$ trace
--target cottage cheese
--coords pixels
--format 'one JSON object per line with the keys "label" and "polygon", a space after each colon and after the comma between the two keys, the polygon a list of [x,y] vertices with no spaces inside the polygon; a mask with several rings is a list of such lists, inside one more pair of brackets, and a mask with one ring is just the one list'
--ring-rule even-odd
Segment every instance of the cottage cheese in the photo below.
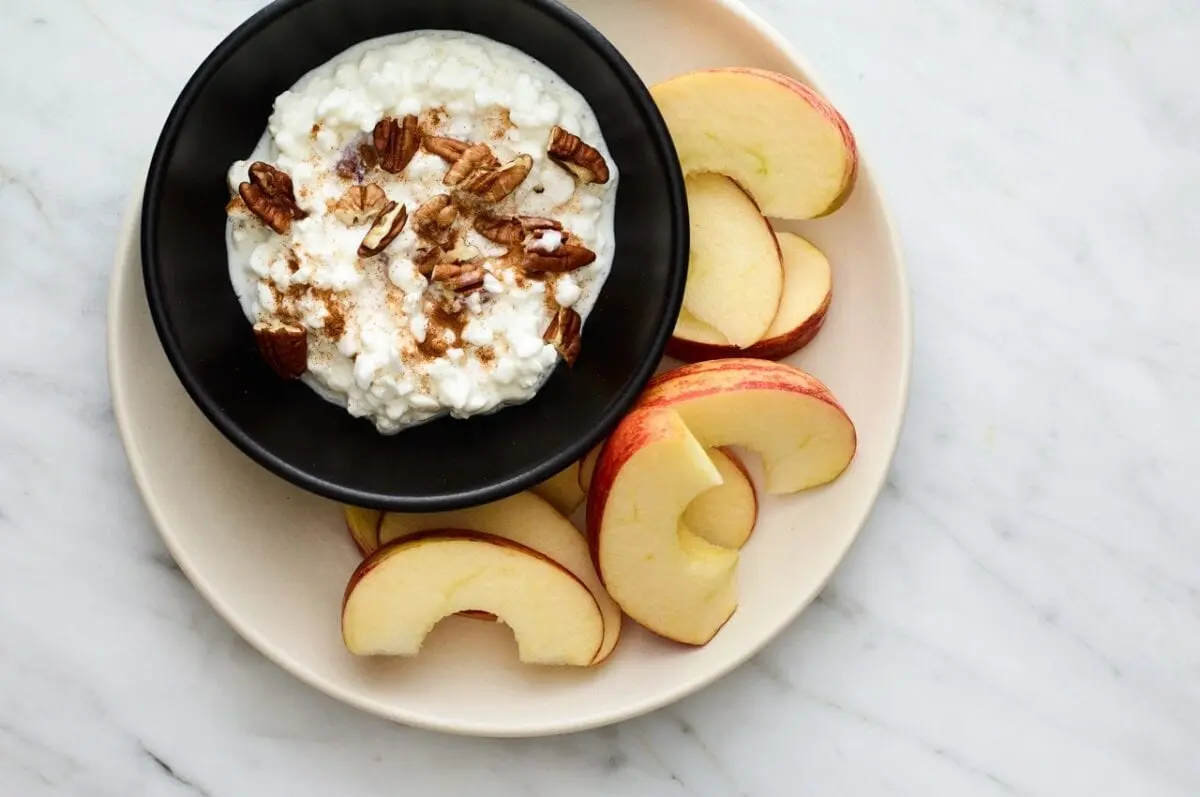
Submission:
{"label": "cottage cheese", "polygon": [[[267,161],[293,178],[297,203],[308,217],[293,222],[287,235],[276,234],[254,216],[231,205],[228,235],[231,280],[248,320],[256,322],[283,318],[308,330],[308,371],[302,378],[315,391],[389,433],[448,414],[461,419],[532,399],[559,362],[557,350],[542,339],[558,307],[570,307],[586,319],[609,273],[614,253],[614,210],[618,176],[595,115],[582,96],[542,64],[517,50],[482,37],[456,32],[423,31],[364,43],[312,72],[277,99],[266,135],[248,160],[233,164],[229,177],[233,189],[246,180],[250,161]],[[486,272],[481,291],[453,300],[421,274],[416,262],[424,246],[410,221],[413,211],[431,197],[445,193],[446,161],[422,150],[398,176],[376,169],[367,176],[347,177],[346,161],[382,118],[418,115],[426,131],[467,142],[486,142],[503,164],[524,153],[534,158],[532,173],[501,206],[505,214],[553,218],[597,256],[594,263],[576,271],[531,278],[504,257],[508,250],[468,228],[459,243],[476,249]],[[332,215],[333,204],[357,181],[379,183],[391,199],[408,207],[410,222],[381,256],[360,259],[357,251],[367,226],[349,227]],[[557,124],[602,152],[612,172],[607,185],[582,185],[545,155],[551,130]],[[542,232],[529,246],[551,252],[563,242],[563,232]]]}

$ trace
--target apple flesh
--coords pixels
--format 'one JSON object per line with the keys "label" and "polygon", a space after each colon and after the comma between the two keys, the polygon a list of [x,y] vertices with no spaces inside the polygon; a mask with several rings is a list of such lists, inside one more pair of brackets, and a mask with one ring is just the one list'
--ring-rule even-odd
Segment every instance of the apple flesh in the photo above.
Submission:
{"label": "apple flesh", "polygon": [[785,358],[808,345],[823,327],[832,300],[832,274],[828,259],[812,244],[798,235],[782,232],[777,235],[783,256],[784,282],[782,299],[777,313],[770,327],[761,340],[744,349],[736,348],[716,329],[700,321],[685,310],[681,314],[667,350],[669,356],[688,362],[734,357],[749,357],[773,360]]}
{"label": "apple flesh", "polygon": [[433,513],[387,513],[380,528],[379,539],[381,546],[441,528],[454,528],[504,538],[536,551],[565,567],[591,590],[604,618],[604,639],[597,653],[597,663],[609,656],[619,640],[622,623],[621,611],[606,590],[593,564],[587,542],[572,524],[543,499],[530,492],[523,492],[500,501],[465,509]]}
{"label": "apple flesh", "polygon": [[590,487],[594,473],[596,463],[605,443],[602,441],[590,450],[580,463],[579,480],[579,485],[582,491],[586,495],[590,491]]}
{"label": "apple flesh", "polygon": [[407,538],[382,548],[362,563],[347,585],[342,614],[343,641],[350,653],[361,656],[416,656],[426,636],[442,618],[466,610],[483,610],[495,615],[513,630],[521,662],[532,664],[586,666],[593,663],[604,637],[604,621],[591,591],[569,571],[542,554],[508,540],[459,530],[442,530],[432,534]]}
{"label": "apple flesh", "polygon": [[691,229],[689,268],[683,306],[692,316],[715,329],[735,346],[746,347],[759,340],[769,329],[778,311],[783,291],[783,268],[778,242],[769,224],[751,198],[733,180],[718,174],[704,173],[689,176],[686,183]]}
{"label": "apple flesh", "polygon": [[651,91],[668,125],[685,174],[712,172],[731,176],[753,196],[766,216],[797,220],[814,218],[832,213],[850,197],[857,176],[858,154],[854,136],[843,117],[828,101],[791,77],[766,70],[742,68],[726,68],[687,73],[655,86]]}
{"label": "apple flesh", "polygon": [[383,518],[383,512],[349,505],[343,505],[343,512],[347,528],[353,541],[361,554],[365,557],[369,555],[378,548],[378,538],[379,528]]}
{"label": "apple flesh", "polygon": [[532,488],[532,492],[549,502],[557,510],[565,516],[571,516],[582,504],[585,497],[584,491],[580,485],[580,463],[576,462],[569,467],[542,483]]}
{"label": "apple flesh", "polygon": [[707,453],[723,480],[721,484],[702,493],[687,507],[682,516],[683,523],[690,531],[713,545],[735,550],[743,547],[751,536],[757,520],[758,504],[754,486],[744,465],[735,453],[726,449],[712,448]]}
{"label": "apple flesh", "polygon": [[634,411],[619,424],[600,454],[587,503],[587,531],[594,561],[611,596],[630,617],[654,633],[685,644],[702,645],[708,642],[730,618],[737,606],[736,576],[737,552],[715,546],[690,532],[681,520],[685,510],[699,494],[722,483],[714,463],[675,411],[663,407]]}
{"label": "apple flesh", "polygon": [[676,411],[696,438],[706,447],[743,446],[757,452],[763,459],[767,493],[789,494],[832,482],[849,466],[857,447],[855,426],[828,387],[812,376],[790,365],[762,360],[739,358],[690,364],[656,377],[641,397],[637,409],[669,408]]}

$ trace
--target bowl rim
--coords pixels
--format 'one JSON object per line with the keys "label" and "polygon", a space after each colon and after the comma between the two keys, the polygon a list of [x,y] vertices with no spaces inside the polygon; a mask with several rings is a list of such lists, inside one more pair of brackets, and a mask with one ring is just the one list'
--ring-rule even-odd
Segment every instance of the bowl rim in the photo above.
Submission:
{"label": "bowl rim", "polygon": [[644,81],[616,47],[581,15],[555,0],[505,0],[531,6],[577,32],[608,65],[626,94],[632,99],[649,132],[648,141],[664,164],[670,201],[670,236],[673,250],[667,266],[671,271],[664,297],[664,313],[640,364],[611,402],[598,423],[568,446],[520,475],[462,491],[435,496],[387,494],[361,490],[321,478],[281,458],[249,436],[205,391],[185,359],[178,341],[171,331],[159,276],[157,208],[161,203],[169,154],[174,151],[185,120],[200,95],[219,68],[254,36],[286,15],[316,0],[276,0],[243,21],[206,56],[182,88],[168,115],[153,150],[141,196],[139,244],[143,280],[152,322],[173,371],[190,397],[210,423],[246,455],[275,474],[308,491],[333,500],[389,511],[445,511],[503,499],[552,477],[580,459],[616,426],[636,401],[661,363],[683,301],[690,247],[690,231],[683,171],[667,126]]}

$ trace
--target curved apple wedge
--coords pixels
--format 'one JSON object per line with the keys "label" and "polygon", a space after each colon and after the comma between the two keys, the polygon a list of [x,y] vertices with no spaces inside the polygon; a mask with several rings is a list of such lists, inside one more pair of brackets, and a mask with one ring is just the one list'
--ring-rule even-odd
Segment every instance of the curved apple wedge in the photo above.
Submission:
{"label": "curved apple wedge", "polygon": [[702,493],[687,507],[682,517],[684,525],[703,540],[723,548],[740,550],[752,535],[757,520],[758,504],[755,489],[743,463],[733,452],[715,447],[706,451],[723,480],[721,484]]}
{"label": "curved apple wedge", "polygon": [[832,301],[832,273],[828,259],[812,244],[800,236],[785,231],[777,234],[784,264],[783,296],[774,320],[762,339],[742,350],[730,344],[727,338],[711,326],[700,321],[686,310],[682,311],[667,350],[669,356],[687,362],[733,357],[742,357],[777,360],[787,357],[811,343],[823,327]]}
{"label": "curved apple wedge", "polygon": [[779,309],[784,283],[782,256],[776,236],[752,199],[736,182],[720,174],[703,173],[689,176],[686,183],[691,230],[688,276],[683,302],[684,310],[716,330],[733,345],[744,348],[756,342],[768,331]]}
{"label": "curved apple wedge", "polygon": [[465,509],[434,513],[387,513],[380,528],[379,539],[383,545],[441,528],[454,528],[501,537],[534,550],[563,566],[591,590],[604,618],[604,640],[597,654],[596,664],[608,657],[619,640],[622,621],[621,611],[606,590],[593,565],[586,540],[567,519],[562,516],[545,500],[530,492],[524,492],[493,503]]}
{"label": "curved apple wedge", "polygon": [[828,101],[791,77],[761,69],[725,68],[686,73],[653,87],[652,94],[668,125],[685,173],[714,172],[733,177],[753,196],[767,216],[789,219],[808,219],[832,213],[848,199],[856,182],[858,157],[854,136],[843,117]]}
{"label": "curved apple wedge", "polygon": [[575,462],[570,466],[552,477],[532,488],[532,492],[547,501],[558,511],[565,516],[570,516],[583,504],[585,493],[580,484],[581,462]]}
{"label": "curved apple wedge", "polygon": [[625,418],[607,442],[598,460],[587,505],[588,535],[594,561],[612,598],[631,618],[653,632],[673,641],[703,646],[721,629],[737,607],[736,580],[738,553],[709,544],[688,530],[680,519],[687,507],[699,494],[722,483],[714,463],[677,413],[666,407],[634,412]]}
{"label": "curved apple wedge", "polygon": [[763,360],[738,358],[705,362],[684,366],[654,378],[640,400],[636,412],[648,409],[671,409],[677,412],[697,439],[705,446],[741,445],[757,452],[763,459],[767,493],[774,494],[794,493],[833,481],[849,466],[856,450],[856,428],[831,391],[816,378],[792,366]]}
{"label": "curved apple wedge", "polygon": [[379,528],[384,514],[377,510],[366,509],[350,505],[343,505],[343,512],[347,528],[354,543],[363,556],[368,556],[379,547],[378,542]]}
{"label": "curved apple wedge", "polygon": [[361,564],[351,579],[345,595],[342,617],[343,639],[348,650],[355,655],[416,656],[429,632],[445,617],[466,610],[481,610],[495,615],[513,630],[521,662],[530,664],[588,666],[594,661],[604,637],[604,622],[592,592],[568,570],[542,554],[506,539],[458,530],[442,530],[435,533],[407,538],[382,548]]}

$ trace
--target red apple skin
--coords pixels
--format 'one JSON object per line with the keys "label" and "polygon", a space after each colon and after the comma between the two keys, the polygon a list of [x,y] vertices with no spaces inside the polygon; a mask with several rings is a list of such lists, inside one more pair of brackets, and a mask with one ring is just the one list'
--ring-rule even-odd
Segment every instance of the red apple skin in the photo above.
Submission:
{"label": "red apple skin", "polygon": [[732,390],[758,389],[785,390],[814,396],[846,413],[827,386],[811,375],[790,365],[766,360],[749,358],[728,358],[688,364],[658,375],[651,380],[638,402],[637,409],[671,405],[682,401]]}
{"label": "red apple skin", "polygon": [[838,110],[827,100],[807,86],[792,77],[768,70],[743,67],[704,70],[710,72],[725,72],[751,75],[774,82],[798,94],[832,124],[838,132],[848,153],[848,160],[843,181],[844,188],[828,209],[815,218],[827,216],[837,211],[849,200],[857,180],[859,164],[859,155],[856,139],[848,123]]}
{"label": "red apple skin", "polygon": [[[548,563],[571,576],[576,581],[591,595],[590,589],[573,573],[552,559],[539,552],[506,538],[462,529],[440,529],[423,532],[399,539],[381,548],[361,563],[349,580],[344,593],[342,608],[343,613],[352,591],[365,576],[396,553],[411,545],[433,539],[471,539],[518,551],[530,555]],[[499,618],[488,612],[473,610],[467,610],[456,614],[471,619],[496,622]]]}
{"label": "red apple skin", "polygon": [[[704,361],[682,366],[654,377],[642,395],[635,409],[642,410],[668,406],[724,392],[746,390],[780,390],[814,397],[832,406],[848,418],[848,414],[827,386],[811,375],[790,365],[761,359],[735,358]],[[853,461],[857,448],[857,428],[851,423],[854,439],[846,467]]]}
{"label": "red apple skin", "polygon": [[801,350],[814,340],[823,327],[832,301],[832,292],[830,292],[817,311],[799,326],[783,334],[762,340],[745,349],[740,349],[734,346],[705,343],[678,337],[671,337],[666,350],[666,355],[689,364],[710,360],[734,358],[750,358],[775,361],[783,359]]}

